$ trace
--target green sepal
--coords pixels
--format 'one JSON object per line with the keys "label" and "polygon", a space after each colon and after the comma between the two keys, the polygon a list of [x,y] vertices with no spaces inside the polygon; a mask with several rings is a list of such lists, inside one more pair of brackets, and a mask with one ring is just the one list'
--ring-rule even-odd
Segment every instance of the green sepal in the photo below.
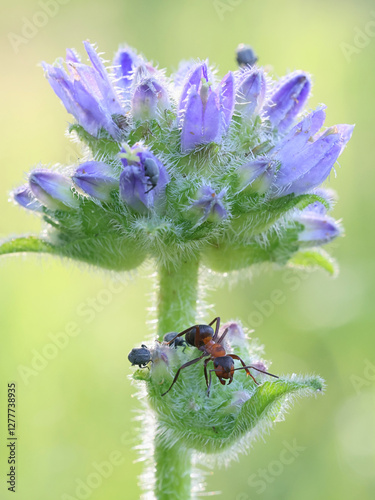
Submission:
{"label": "green sepal", "polygon": [[119,144],[113,139],[110,136],[97,138],[91,135],[81,126],[77,124],[69,125],[69,133],[75,132],[80,140],[89,147],[94,157],[98,154],[108,156],[112,156],[117,154],[120,150]]}
{"label": "green sepal", "polygon": [[298,252],[289,260],[289,264],[293,266],[293,267],[309,269],[321,268],[328,272],[331,276],[336,276],[338,271],[338,267],[336,262],[327,252],[320,248],[313,248],[311,249],[302,250]]}

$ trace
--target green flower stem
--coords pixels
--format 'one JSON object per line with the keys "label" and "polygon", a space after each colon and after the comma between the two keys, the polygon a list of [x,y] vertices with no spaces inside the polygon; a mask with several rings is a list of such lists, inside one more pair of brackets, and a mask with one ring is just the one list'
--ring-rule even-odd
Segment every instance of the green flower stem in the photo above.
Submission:
{"label": "green flower stem", "polygon": [[155,497],[158,500],[187,500],[191,498],[191,452],[180,447],[178,442],[171,448],[166,448],[164,444],[156,437],[155,442],[154,457],[156,468]]}
{"label": "green flower stem", "polygon": [[[195,323],[198,292],[198,279],[199,263],[197,259],[188,261],[181,261],[177,268],[170,269],[159,267],[158,316],[158,330],[160,338],[167,332],[179,331]],[[182,447],[178,441],[173,447],[166,447],[156,434],[154,445],[155,475],[155,496],[157,500],[187,500],[191,498],[191,452]]]}
{"label": "green flower stem", "polygon": [[198,279],[199,263],[197,259],[186,261],[181,261],[177,268],[169,268],[159,267],[159,274],[158,311],[158,332],[160,336],[168,332],[177,331],[186,328],[195,323],[198,289]]}

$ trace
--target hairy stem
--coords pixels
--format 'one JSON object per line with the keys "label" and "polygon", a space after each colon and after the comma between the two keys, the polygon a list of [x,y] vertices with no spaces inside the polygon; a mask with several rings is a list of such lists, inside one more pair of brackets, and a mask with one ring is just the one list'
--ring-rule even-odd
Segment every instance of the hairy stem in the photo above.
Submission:
{"label": "hairy stem", "polygon": [[168,332],[175,331],[181,331],[186,328],[195,323],[197,301],[198,289],[198,276],[199,264],[198,260],[182,261],[178,268],[169,269],[163,268],[159,268],[158,314],[158,332],[160,336]]}
{"label": "hairy stem", "polygon": [[[179,267],[173,269],[159,268],[158,311],[158,331],[161,338],[165,333],[173,331],[180,331],[195,323],[198,289],[198,278],[199,264],[197,260],[181,262]],[[154,445],[155,475],[155,499],[160,500],[187,500],[191,498],[191,453],[177,443],[172,447],[167,447],[161,441],[156,433]]]}
{"label": "hairy stem", "polygon": [[187,500],[191,498],[191,452],[181,448],[177,442],[172,448],[166,449],[164,444],[159,441],[158,437],[156,437],[154,447],[154,456],[156,469],[155,496],[156,500]]}

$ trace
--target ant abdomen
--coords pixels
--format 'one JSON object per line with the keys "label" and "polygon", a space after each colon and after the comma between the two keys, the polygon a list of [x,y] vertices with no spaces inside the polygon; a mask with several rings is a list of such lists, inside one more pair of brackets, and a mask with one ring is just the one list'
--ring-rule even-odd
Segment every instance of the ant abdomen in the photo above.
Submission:
{"label": "ant abdomen", "polygon": [[[198,348],[205,345],[214,335],[214,331],[212,327],[208,325],[195,325],[186,333],[185,338],[188,344],[194,346]],[[196,344],[196,338],[197,326],[199,330],[198,340]]]}

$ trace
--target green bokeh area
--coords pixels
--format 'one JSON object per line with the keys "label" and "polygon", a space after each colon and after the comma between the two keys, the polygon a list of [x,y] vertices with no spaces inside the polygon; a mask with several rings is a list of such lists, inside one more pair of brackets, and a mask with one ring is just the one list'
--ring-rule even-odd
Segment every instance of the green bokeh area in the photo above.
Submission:
{"label": "green bokeh area", "polygon": [[[302,69],[312,73],[315,86],[310,106],[327,103],[327,124],[356,123],[354,135],[329,183],[341,196],[333,215],[344,220],[347,235],[330,246],[342,269],[338,279],[331,279],[321,271],[306,276],[287,271],[257,274],[232,286],[224,285],[209,293],[208,302],[218,305],[212,313],[226,320],[240,318],[265,345],[274,373],[317,373],[324,377],[329,387],[322,398],[301,401],[267,438],[226,470],[207,470],[208,491],[221,491],[217,498],[233,500],[267,499],[296,500],[375,498],[375,342],[373,333],[374,267],[373,253],[375,97],[375,9],[374,2],[271,0],[177,0],[128,0],[44,2],[54,7],[45,23],[38,1],[22,0],[2,5],[0,48],[2,56],[0,107],[1,111],[0,236],[39,232],[40,220],[7,202],[7,193],[25,180],[25,174],[33,165],[77,162],[79,153],[63,134],[70,118],[54,95],[37,64],[63,55],[66,47],[82,48],[81,40],[97,41],[101,51],[111,58],[119,43],[125,41],[171,72],[182,58],[199,57],[218,63],[221,74],[235,69],[234,49],[240,41],[253,44],[263,65],[270,65],[272,73],[279,76],[290,70]],[[115,283],[110,275],[48,257],[14,256],[0,260],[0,329],[1,333],[0,394],[0,498],[15,498],[7,491],[6,406],[7,382],[17,383],[17,495],[18,500],[111,499],[138,499],[140,495],[136,477],[143,469],[134,446],[139,443],[135,410],[140,409],[128,376],[132,373],[127,360],[129,350],[151,336],[153,328],[145,323],[153,318],[150,295],[153,282],[151,267]],[[30,38],[15,49],[9,38],[10,32],[21,36],[24,28]],[[33,30],[24,26],[29,21],[45,25]],[[103,470],[103,461],[113,465]],[[101,467],[102,475],[92,475]]]}

